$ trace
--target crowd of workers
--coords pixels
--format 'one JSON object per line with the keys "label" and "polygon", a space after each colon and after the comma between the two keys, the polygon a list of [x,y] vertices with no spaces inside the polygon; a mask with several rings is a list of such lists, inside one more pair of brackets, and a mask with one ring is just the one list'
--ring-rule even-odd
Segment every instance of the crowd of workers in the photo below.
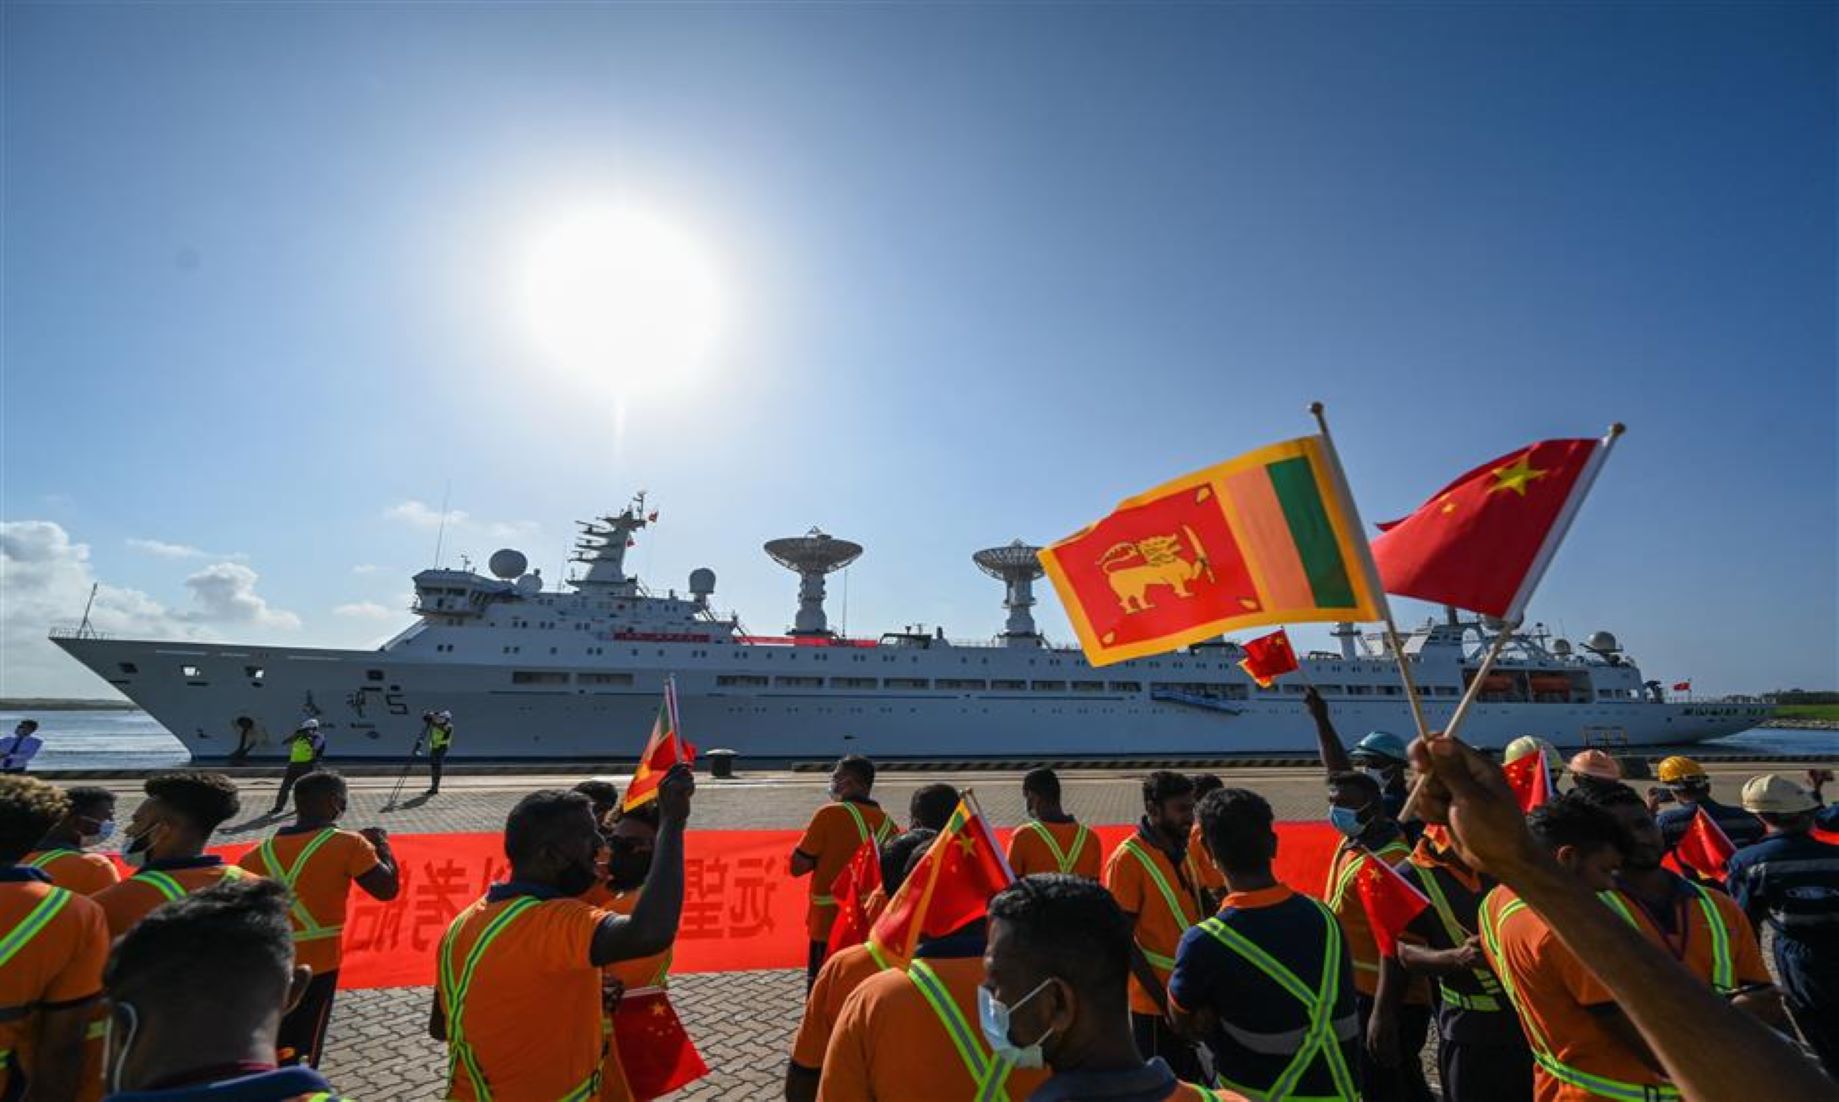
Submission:
{"label": "crowd of workers", "polygon": [[[893,960],[872,940],[832,950],[839,873],[869,841],[879,848],[881,885],[868,907],[884,908],[952,821],[960,794],[939,783],[914,792],[903,831],[874,799],[875,766],[846,756],[788,862],[792,877],[809,877],[807,998],[784,1081],[789,1102],[879,1100],[1432,1099],[1421,1056],[1434,1030],[1441,1097],[1458,1102],[1839,1097],[1839,888],[1839,848],[1821,839],[1818,792],[1776,774],[1750,780],[1737,808],[1714,803],[1704,771],[1682,757],[1661,762],[1662,789],[1643,795],[1623,782],[1615,759],[1586,751],[1570,762],[1571,788],[1524,815],[1499,767],[1458,742],[1370,734],[1346,751],[1320,699],[1310,694],[1326,771],[1326,816],[1341,838],[1319,884],[1286,885],[1275,872],[1280,834],[1266,799],[1215,777],[1155,771],[1142,780],[1143,817],[1111,851],[1067,809],[1057,775],[1037,768],[1022,780],[1028,819],[1009,836],[1006,858],[1016,877],[976,919],[920,939],[910,958]],[[238,788],[222,774],[188,770],[152,777],[120,840],[127,878],[99,847],[115,834],[115,798],[108,790],[0,776],[0,1099],[336,1099],[317,1069],[333,1007],[349,889],[390,900],[401,882],[385,831],[344,829],[346,782],[317,767],[289,778],[294,818],[232,865],[206,850],[216,829],[240,811]],[[602,781],[524,796],[505,821],[509,876],[457,916],[440,942],[428,1030],[448,1051],[445,1097],[464,1100],[630,1099],[608,1017],[623,992],[662,982],[684,902],[684,836],[696,783],[677,765],[648,805],[621,814],[618,790]],[[1702,811],[1739,846],[1720,880],[1672,870],[1665,859]],[[1401,873],[1429,904],[1400,930],[1375,928],[1363,881],[1388,873]],[[1508,755],[1539,754],[1555,776],[1566,771],[1551,750],[1524,739]],[[1757,929],[1773,934],[1772,976]]]}

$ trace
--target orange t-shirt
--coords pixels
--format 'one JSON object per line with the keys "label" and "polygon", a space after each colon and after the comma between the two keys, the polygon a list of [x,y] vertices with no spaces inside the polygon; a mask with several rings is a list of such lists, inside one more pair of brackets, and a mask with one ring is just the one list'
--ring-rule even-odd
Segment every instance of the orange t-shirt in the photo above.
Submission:
{"label": "orange t-shirt", "polygon": [[210,859],[199,859],[196,863],[166,869],[142,869],[130,877],[92,897],[105,914],[111,939],[119,938],[154,909],[176,897],[166,889],[176,885],[179,895],[190,894],[210,886],[227,876],[249,875],[245,870]]}
{"label": "orange t-shirt", "polygon": [[[1484,952],[1491,968],[1505,980],[1529,1041],[1537,1048],[1541,1038],[1559,1062],[1595,1076],[1643,1086],[1660,1086],[1667,1080],[1602,1025],[1591,1008],[1615,1005],[1616,997],[1556,936],[1541,916],[1527,905],[1501,920],[1501,913],[1519,897],[1503,885],[1492,890],[1482,903],[1481,922],[1494,936],[1484,936]],[[1534,1084],[1536,1102],[1590,1102],[1598,1096],[1562,1083],[1535,1065]]]}
{"label": "orange t-shirt", "polygon": [[816,1071],[822,1067],[827,1046],[845,1001],[864,981],[882,970],[865,942],[842,949],[825,961],[807,998],[791,1056],[791,1063]]}
{"label": "orange t-shirt", "polygon": [[[619,981],[628,994],[644,987],[667,987],[669,969],[674,951],[673,947],[645,957],[617,962],[604,968],[604,974]],[[618,1045],[608,1044],[602,1061],[600,1102],[632,1102],[633,1096],[620,1062]],[[630,916],[641,895],[641,889],[614,892],[603,881],[578,898],[584,902],[612,913]]]}
{"label": "orange t-shirt", "polygon": [[[1376,993],[1379,975],[1379,952],[1364,905],[1354,883],[1359,866],[1366,858],[1367,851],[1344,843],[1337,851],[1331,865],[1323,897],[1341,924],[1353,964],[1356,990],[1369,998]],[[1395,840],[1376,850],[1379,859],[1394,865],[1409,858],[1412,850],[1403,840]],[[1422,976],[1414,976],[1406,989],[1405,1002],[1412,1004],[1428,1004],[1430,1000],[1429,980]]]}
{"label": "orange t-shirt", "polygon": [[[586,1084],[600,1067],[607,1026],[601,991],[601,970],[590,963],[591,940],[607,912],[580,899],[556,898],[536,902],[502,927],[478,961],[456,1022],[445,987],[437,985],[437,999],[448,1020],[449,1045],[457,1034],[468,1045],[493,1097],[503,1099],[551,1099],[564,1097]],[[456,981],[469,953],[492,920],[525,896],[489,894],[457,916],[442,939],[437,962],[451,949]],[[476,1094],[463,1062],[457,1062],[444,1098],[472,1102]]]}
{"label": "orange t-shirt", "polygon": [[[111,943],[102,909],[88,898],[35,879],[0,880],[0,930],[15,932],[38,907],[54,908],[40,927],[0,968],[0,1006],[29,1008],[23,1016],[0,1022],[0,1050],[12,1052],[0,1069],[0,1095],[7,1094],[13,1063],[23,1067],[30,1078],[41,1011],[81,1004],[102,995],[102,974]],[[46,902],[62,896],[62,903]]]}
{"label": "orange t-shirt", "polygon": [[[885,812],[875,803],[866,801],[832,802],[819,808],[810,821],[796,848],[817,862],[810,879],[810,903],[808,907],[808,930],[811,941],[826,941],[838,911],[830,891],[837,878],[852,857],[871,834],[884,842],[894,831]],[[860,827],[851,809],[860,815]]]}
{"label": "orange t-shirt", "polygon": [[[1176,871],[1164,852],[1133,833],[1114,849],[1105,865],[1103,882],[1125,912],[1136,915],[1135,938],[1158,978],[1166,986],[1180,940],[1185,931],[1199,921],[1202,912],[1192,884]],[[1129,986],[1131,1011],[1154,1016],[1162,1011],[1132,973]],[[1159,884],[1143,860],[1145,855],[1175,898],[1179,913],[1172,910]]]}
{"label": "orange t-shirt", "polygon": [[1076,821],[1052,822],[1031,820],[1016,828],[1010,839],[1006,858],[1016,876],[1021,877],[1039,873],[1068,873],[1095,880],[1099,879],[1103,862],[1102,843],[1097,835]]}
{"label": "orange t-shirt", "polygon": [[[907,972],[894,968],[868,977],[845,1001],[824,1055],[818,1102],[936,1102],[943,1099],[969,1099],[976,1096],[976,1086],[944,1024]],[[985,977],[981,956],[924,958],[950,995],[972,1043],[986,1061],[992,1057],[981,1033],[976,992]],[[1048,1077],[1043,1069],[1012,1069],[1006,1081],[1006,1093],[1010,1099],[1025,1098]]]}
{"label": "orange t-shirt", "polygon": [[1191,879],[1199,888],[1224,895],[1226,888],[1224,876],[1202,844],[1200,827],[1197,821],[1191,831],[1186,852],[1185,869]]}
{"label": "orange t-shirt", "polygon": [[[1684,905],[1675,912],[1683,917],[1683,953],[1680,933],[1668,937],[1634,897],[1625,891],[1617,891],[1629,915],[1633,915],[1639,928],[1656,944],[1672,953],[1692,973],[1712,986],[1715,971],[1713,942],[1696,893],[1687,888],[1680,898]],[[1722,919],[1728,935],[1733,980],[1736,987],[1771,984],[1773,979],[1764,961],[1757,936],[1747,916],[1734,900],[1720,891],[1707,889],[1707,894]]]}
{"label": "orange t-shirt", "polygon": [[[296,873],[291,886],[300,904],[321,928],[342,930],[346,918],[348,898],[354,880],[380,865],[374,844],[357,832],[326,828],[327,837],[300,868],[300,855],[323,831],[319,829],[277,832],[271,840],[274,856],[280,868],[266,858],[264,845],[250,850],[237,862],[246,871],[283,880],[289,872]],[[290,914],[290,923],[294,931],[297,963],[309,966],[317,976],[338,969],[342,959],[342,937],[335,933],[324,937],[302,938],[303,926],[298,918]]]}
{"label": "orange t-shirt", "polygon": [[32,852],[20,863],[38,868],[50,877],[54,885],[84,896],[90,896],[119,882],[121,878],[116,865],[106,855],[65,848],[57,848]]}

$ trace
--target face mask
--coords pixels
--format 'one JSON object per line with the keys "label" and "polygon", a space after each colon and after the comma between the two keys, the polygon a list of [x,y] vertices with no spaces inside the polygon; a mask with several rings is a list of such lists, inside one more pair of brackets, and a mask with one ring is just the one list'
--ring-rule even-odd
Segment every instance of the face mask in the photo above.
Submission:
{"label": "face mask", "polygon": [[1391,783],[1392,774],[1390,770],[1376,767],[1362,767],[1359,771],[1374,780],[1382,791],[1388,788]]}
{"label": "face mask", "polygon": [[156,822],[138,835],[131,836],[128,845],[121,855],[122,860],[131,867],[138,868],[144,867],[151,856],[153,837],[163,824]]}
{"label": "face mask", "polygon": [[621,889],[630,889],[642,886],[651,868],[652,856],[649,851],[640,850],[630,844],[628,838],[611,839],[607,867],[608,877],[614,886]]}
{"label": "face mask", "polygon": [[1330,822],[1339,833],[1348,838],[1357,837],[1362,831],[1364,826],[1358,811],[1331,805],[1328,817]]}
{"label": "face mask", "polygon": [[1050,984],[1052,980],[1044,980],[1011,1008],[996,999],[988,988],[979,986],[978,994],[981,1030],[995,1057],[1009,1062],[1018,1068],[1039,1068],[1044,1066],[1044,1056],[1041,1045],[1053,1032],[1052,1027],[1031,1045],[1018,1046],[1012,1042],[1009,1036],[1012,1012],[1024,1005]]}
{"label": "face mask", "polygon": [[95,833],[80,835],[80,841],[83,846],[90,847],[107,841],[114,836],[115,824],[113,820],[104,820],[99,823]]}

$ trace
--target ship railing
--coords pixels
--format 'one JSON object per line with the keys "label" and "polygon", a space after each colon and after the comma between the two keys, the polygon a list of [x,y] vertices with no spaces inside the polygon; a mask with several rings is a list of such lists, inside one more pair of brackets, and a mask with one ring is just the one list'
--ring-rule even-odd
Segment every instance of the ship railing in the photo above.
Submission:
{"label": "ship railing", "polygon": [[53,625],[48,632],[48,639],[84,639],[111,640],[117,637],[113,634],[102,632],[86,625]]}

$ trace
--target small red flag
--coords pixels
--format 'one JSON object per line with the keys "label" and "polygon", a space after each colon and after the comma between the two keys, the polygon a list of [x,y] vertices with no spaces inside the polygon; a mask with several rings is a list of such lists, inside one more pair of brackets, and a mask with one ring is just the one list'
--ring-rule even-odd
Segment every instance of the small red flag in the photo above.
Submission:
{"label": "small red flag", "polygon": [[696,747],[680,737],[674,679],[668,679],[654,726],[624,798],[623,810],[631,811],[655,799],[659,785],[670,767],[680,762],[693,765],[696,757]]}
{"label": "small red flag", "polygon": [[837,901],[838,913],[830,932],[826,953],[826,958],[847,947],[861,943],[867,936],[872,922],[867,911],[867,900],[882,885],[879,850],[872,836],[863,842],[833,883],[830,894]]}
{"label": "small red flag", "polygon": [[1691,690],[1692,684],[1690,679],[1674,683],[1672,687],[1674,691],[1687,692]]}
{"label": "small red flag", "polygon": [[1737,849],[1716,821],[1701,807],[1696,808],[1694,817],[1676,847],[1678,859],[1706,879],[1722,881],[1726,875],[1727,864]]}
{"label": "small red flag", "polygon": [[1542,441],[1473,469],[1447,486],[1405,519],[1381,525],[1382,534],[1371,542],[1372,552],[1386,592],[1454,606],[1511,621],[1517,620],[1595,476],[1608,444],[1591,438]]}
{"label": "small red flag", "polygon": [[1503,772],[1516,797],[1522,811],[1526,813],[1551,801],[1552,795],[1548,764],[1543,752],[1533,752],[1504,765]]}
{"label": "small red flag", "polygon": [[1299,664],[1285,630],[1281,628],[1274,632],[1248,641],[1243,646],[1246,656],[1238,665],[1262,687],[1268,687],[1279,675],[1299,670]]}
{"label": "small red flag", "polygon": [[933,840],[919,864],[913,869],[870,930],[869,940],[886,956],[904,963],[912,959],[914,948],[921,939],[941,936],[985,915],[989,899],[1015,879],[987,823],[967,791],[945,827]]}
{"label": "small red flag", "polygon": [[1430,906],[1430,901],[1396,870],[1374,854],[1366,852],[1362,867],[1356,878],[1356,887],[1365,910],[1378,948],[1382,956],[1395,955],[1398,936],[1417,916]]}
{"label": "small red flag", "polygon": [[667,1095],[708,1074],[709,1070],[684,1029],[664,990],[655,987],[625,992],[616,1009],[613,1021],[614,1040],[618,1049],[620,1064],[633,1100],[644,1102]]}

